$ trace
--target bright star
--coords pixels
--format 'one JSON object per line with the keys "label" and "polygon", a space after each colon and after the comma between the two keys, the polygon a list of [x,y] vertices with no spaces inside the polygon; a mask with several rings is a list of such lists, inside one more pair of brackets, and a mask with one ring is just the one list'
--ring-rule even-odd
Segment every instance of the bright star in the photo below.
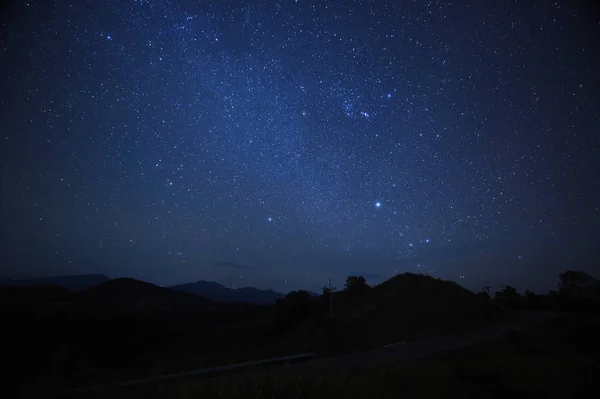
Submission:
{"label": "bright star", "polygon": [[268,222],[272,222],[272,217],[268,217]]}
{"label": "bright star", "polygon": [[381,201],[380,203],[379,201],[375,203],[375,207],[380,208],[382,206]]}

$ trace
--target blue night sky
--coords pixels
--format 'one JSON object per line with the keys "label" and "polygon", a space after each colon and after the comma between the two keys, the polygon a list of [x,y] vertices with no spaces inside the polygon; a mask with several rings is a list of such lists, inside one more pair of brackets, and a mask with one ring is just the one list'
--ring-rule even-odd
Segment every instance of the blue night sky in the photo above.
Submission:
{"label": "blue night sky", "polygon": [[16,278],[62,274],[103,273],[112,277],[129,276],[163,285],[202,279],[283,291],[299,288],[318,290],[331,277],[339,289],[346,275],[363,273],[371,284],[405,271],[428,273],[478,290],[485,285],[510,284],[522,289],[546,290],[557,282],[557,273],[573,267],[596,273],[600,264],[600,14],[580,2],[500,1],[153,1],[149,0],[39,1],[19,1],[3,12],[0,36],[0,120],[2,276]]}

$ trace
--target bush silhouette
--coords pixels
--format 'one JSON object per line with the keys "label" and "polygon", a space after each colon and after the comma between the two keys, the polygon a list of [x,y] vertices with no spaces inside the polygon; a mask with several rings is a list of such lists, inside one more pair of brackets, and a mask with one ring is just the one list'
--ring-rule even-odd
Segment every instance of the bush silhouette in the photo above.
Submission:
{"label": "bush silhouette", "polygon": [[282,328],[286,328],[303,321],[310,317],[313,313],[315,307],[313,301],[311,294],[305,290],[295,290],[288,293],[283,299],[277,300],[276,305],[276,327]]}

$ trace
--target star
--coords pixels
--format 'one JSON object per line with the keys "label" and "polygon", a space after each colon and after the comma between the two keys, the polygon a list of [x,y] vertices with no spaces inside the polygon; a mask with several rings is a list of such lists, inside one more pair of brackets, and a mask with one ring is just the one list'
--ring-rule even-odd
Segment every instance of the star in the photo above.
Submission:
{"label": "star", "polygon": [[[110,12],[89,13],[83,6],[52,14],[18,1],[14,17],[3,21],[2,56],[7,59],[0,85],[9,98],[0,105],[0,119],[5,122],[0,136],[1,254],[23,262],[5,267],[34,275],[67,264],[68,256],[77,256],[81,264],[64,270],[75,275],[101,271],[101,264],[111,264],[117,274],[171,282],[197,278],[226,279],[222,271],[181,267],[186,259],[238,260],[241,266],[259,262],[266,267],[244,268],[244,281],[270,281],[263,289],[318,288],[328,272],[315,268],[310,280],[298,277],[307,265],[334,262],[338,257],[382,275],[390,271],[384,264],[394,256],[415,260],[396,264],[398,273],[415,270],[416,257],[424,273],[434,267],[466,286],[476,271],[508,281],[517,277],[503,268],[519,265],[526,280],[536,285],[529,260],[546,257],[548,274],[595,250],[588,233],[598,225],[597,118],[590,104],[600,103],[600,91],[595,90],[599,57],[587,34],[599,28],[582,11],[528,7],[528,20],[511,18],[506,33],[496,22],[518,14],[522,5],[507,4],[504,11],[480,1],[472,11],[481,16],[479,24],[460,24],[469,7],[457,1],[452,10],[415,2],[391,9],[383,2],[370,2],[368,13],[356,2],[346,2],[337,10],[298,1],[291,7],[235,0],[220,12],[207,2],[187,2],[184,8],[170,2],[137,1],[112,3]],[[135,267],[129,259],[138,259],[148,267]],[[339,275],[353,270],[340,265]],[[294,265],[275,270],[294,258]]]}

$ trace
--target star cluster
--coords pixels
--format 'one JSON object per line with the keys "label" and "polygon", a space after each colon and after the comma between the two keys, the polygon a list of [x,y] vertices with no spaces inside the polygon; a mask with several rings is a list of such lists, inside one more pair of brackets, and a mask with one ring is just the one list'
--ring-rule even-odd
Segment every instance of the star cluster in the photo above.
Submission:
{"label": "star cluster", "polygon": [[339,279],[354,271],[385,277],[405,271],[427,272],[476,286],[504,279],[535,278],[564,266],[545,259],[559,246],[562,254],[589,252],[598,244],[599,196],[600,145],[598,20],[583,10],[561,2],[443,2],[181,1],[20,1],[2,25],[0,54],[2,61],[2,210],[4,251],[11,273],[101,272],[167,283],[198,279],[241,280],[243,284],[281,289],[321,287],[329,276]]}

